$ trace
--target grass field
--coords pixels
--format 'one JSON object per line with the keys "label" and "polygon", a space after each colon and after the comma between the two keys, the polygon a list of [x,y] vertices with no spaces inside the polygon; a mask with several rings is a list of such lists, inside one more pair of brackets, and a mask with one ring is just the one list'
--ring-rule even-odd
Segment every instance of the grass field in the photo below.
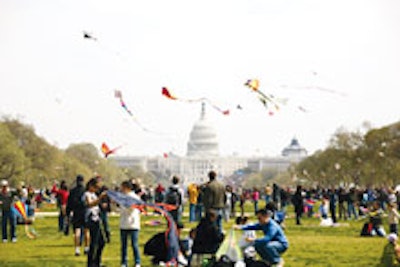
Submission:
{"label": "grass field", "polygon": [[[364,221],[346,221],[347,226],[335,227],[318,227],[319,220],[315,218],[304,218],[301,226],[296,226],[292,216],[286,220],[286,233],[290,243],[289,250],[284,254],[285,266],[299,266],[331,267],[344,266],[387,266],[380,263],[384,248],[387,243],[386,239],[375,237],[371,238],[359,237],[359,233]],[[57,218],[36,218],[35,228],[40,236],[34,240],[30,240],[25,236],[23,227],[18,225],[18,243],[0,243],[0,266],[27,266],[85,266],[86,260],[84,256],[75,257],[72,242],[72,236],[65,236],[57,231]],[[120,249],[118,223],[119,218],[113,217],[110,221],[112,233],[111,243],[106,245],[103,256],[103,263],[107,266],[120,266]],[[145,222],[154,219],[160,219],[164,222],[163,218],[152,216],[142,216],[142,227],[139,240],[141,249],[146,241],[155,233],[165,230],[165,224],[158,226],[145,226]],[[185,225],[183,235],[187,235],[190,228],[196,224],[187,222],[188,218],[184,216],[183,221]],[[142,266],[151,266],[149,257],[142,255]],[[225,230],[229,230],[232,222],[223,224]],[[133,266],[131,249],[129,251],[129,264]],[[247,210],[251,209],[250,203],[248,203]]]}

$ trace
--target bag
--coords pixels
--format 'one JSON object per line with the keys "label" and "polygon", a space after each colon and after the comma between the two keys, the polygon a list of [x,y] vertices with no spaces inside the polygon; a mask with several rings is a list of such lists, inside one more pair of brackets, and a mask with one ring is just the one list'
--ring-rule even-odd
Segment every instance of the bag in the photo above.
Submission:
{"label": "bag", "polygon": [[165,260],[167,256],[167,249],[165,243],[165,233],[158,233],[153,236],[145,243],[144,250],[144,254],[147,255],[153,256],[158,259]]}
{"label": "bag", "polygon": [[363,227],[361,231],[360,236],[371,236],[372,228],[372,224],[370,223],[365,223],[363,226]]}
{"label": "bag", "polygon": [[229,234],[230,235],[226,237],[218,250],[216,254],[217,258],[223,259],[227,259],[228,258],[231,262],[235,262],[243,259],[242,252],[237,242],[235,235],[235,230],[231,229]]}
{"label": "bag", "polygon": [[165,198],[165,202],[166,204],[175,205],[179,206],[181,203],[181,195],[178,190],[179,189],[174,188],[170,188],[167,193]]}

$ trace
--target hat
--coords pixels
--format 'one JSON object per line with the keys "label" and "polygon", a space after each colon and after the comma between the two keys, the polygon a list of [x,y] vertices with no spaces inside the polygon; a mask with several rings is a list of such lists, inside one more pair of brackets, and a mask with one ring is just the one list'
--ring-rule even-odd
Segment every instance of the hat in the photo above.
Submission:
{"label": "hat", "polygon": [[390,243],[393,243],[397,241],[398,237],[395,233],[392,233],[388,235],[387,238]]}
{"label": "hat", "polygon": [[7,186],[8,186],[8,181],[4,179],[1,181],[1,186],[4,186],[2,187]]}

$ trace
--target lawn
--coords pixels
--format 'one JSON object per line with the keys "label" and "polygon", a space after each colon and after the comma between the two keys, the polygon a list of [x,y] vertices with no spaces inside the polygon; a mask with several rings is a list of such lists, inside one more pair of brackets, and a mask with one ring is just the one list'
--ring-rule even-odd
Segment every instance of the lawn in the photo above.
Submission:
{"label": "lawn", "polygon": [[[334,227],[318,227],[319,220],[315,218],[304,218],[302,226],[296,226],[292,216],[286,220],[286,233],[290,243],[290,249],[284,254],[285,266],[319,266],[323,267],[334,266],[385,266],[379,264],[387,241],[383,238],[364,238],[358,236],[364,220],[343,222],[348,226]],[[25,236],[23,227],[18,225],[18,243],[0,243],[0,266],[36,266],[85,266],[86,260],[84,256],[75,257],[72,242],[72,236],[65,236],[57,231],[57,218],[36,218],[35,227],[40,236],[34,240],[30,240]],[[111,243],[106,245],[103,256],[103,263],[107,266],[120,266],[120,246],[119,241],[118,218],[114,217],[110,219],[112,233]],[[145,226],[146,221],[157,219],[164,221],[161,217],[150,216],[142,216],[142,227],[139,241],[142,250],[145,243],[152,235],[165,229],[165,224],[158,226]],[[185,228],[182,235],[187,235],[190,228],[196,224],[187,222],[188,218],[184,217]],[[142,255],[142,266],[151,266],[149,257]],[[224,223],[225,230],[229,230],[232,222]],[[129,260],[132,265],[132,253],[130,249]],[[249,202],[246,210],[251,208]]]}

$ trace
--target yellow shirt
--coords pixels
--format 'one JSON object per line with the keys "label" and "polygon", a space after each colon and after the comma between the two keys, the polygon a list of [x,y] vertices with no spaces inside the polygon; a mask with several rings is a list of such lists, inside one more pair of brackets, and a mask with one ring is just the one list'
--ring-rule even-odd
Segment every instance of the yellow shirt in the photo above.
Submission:
{"label": "yellow shirt", "polygon": [[197,186],[195,184],[191,184],[188,186],[188,190],[189,200],[190,204],[197,204],[197,199],[199,194]]}

